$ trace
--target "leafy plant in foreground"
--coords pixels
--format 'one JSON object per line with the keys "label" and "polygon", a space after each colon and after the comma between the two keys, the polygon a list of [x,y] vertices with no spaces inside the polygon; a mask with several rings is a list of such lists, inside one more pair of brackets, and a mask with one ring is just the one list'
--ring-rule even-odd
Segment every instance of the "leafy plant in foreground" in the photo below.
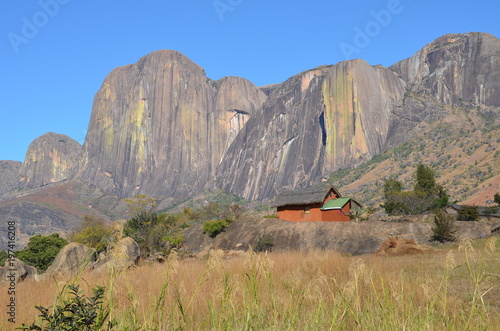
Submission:
{"label": "leafy plant in foreground", "polygon": [[80,291],[78,286],[69,285],[69,291],[71,298],[62,302],[62,306],[58,305],[53,307],[52,312],[47,308],[40,306],[34,307],[42,313],[39,315],[42,319],[42,324],[38,324],[34,322],[31,326],[24,325],[19,329],[26,330],[43,330],[47,331],[66,330],[80,330],[84,331],[99,330],[111,330],[115,323],[108,320],[110,311],[104,307],[103,299],[104,297],[104,288],[99,286],[93,290],[93,296],[89,298],[85,298]]}

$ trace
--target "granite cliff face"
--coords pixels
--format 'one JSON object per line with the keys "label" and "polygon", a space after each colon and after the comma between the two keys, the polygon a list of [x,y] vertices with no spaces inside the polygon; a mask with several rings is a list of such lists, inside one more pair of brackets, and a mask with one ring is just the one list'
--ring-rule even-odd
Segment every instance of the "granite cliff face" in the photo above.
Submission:
{"label": "granite cliff face", "polygon": [[137,63],[117,68],[108,75],[95,97],[86,140],[83,147],[66,136],[47,134],[34,141],[20,170],[21,188],[35,187],[67,179],[78,179],[95,185],[109,193],[127,197],[142,194],[163,198],[192,196],[207,186],[222,188],[246,199],[270,199],[283,190],[317,183],[338,169],[352,168],[409,139],[423,122],[444,118],[451,106],[486,111],[485,116],[497,116],[500,105],[500,40],[488,34],[471,33],[446,35],[427,45],[413,56],[390,67],[372,66],[362,60],[354,60],[308,70],[281,83],[258,88],[244,78],[228,77],[215,81],[207,78],[203,69],[178,52],[165,50],[154,52],[140,59]]}
{"label": "granite cliff face", "polygon": [[23,163],[16,161],[0,161],[0,195],[14,189],[18,186],[19,180],[19,172]]}
{"label": "granite cliff face", "polygon": [[217,185],[247,199],[257,199],[272,198],[282,189],[309,185],[313,182],[319,182],[322,177],[328,177],[332,171],[341,168],[356,166],[381,152],[386,143],[391,113],[400,105],[405,91],[405,83],[393,72],[382,66],[371,66],[363,60],[354,60],[327,67],[320,67],[295,76],[271,90],[268,98],[261,111],[251,118],[226,153],[217,173]]}
{"label": "granite cliff face", "polygon": [[242,78],[228,77],[215,82],[207,78],[203,69],[178,52],[165,50],[151,53],[134,64],[115,69],[108,76],[95,97],[91,119],[84,147],[84,156],[78,178],[91,182],[109,192],[124,196],[143,194],[165,197],[188,196],[199,191],[213,174],[225,151],[251,115],[259,108],[266,98],[265,94],[248,81]]}
{"label": "granite cliff face", "polygon": [[437,39],[423,48],[410,58],[397,63],[390,67],[402,77],[409,85],[415,91],[429,95],[433,97],[443,104],[455,106],[469,105],[500,106],[500,40],[490,34],[480,33],[469,33],[467,34],[448,34]]}
{"label": "granite cliff face", "polygon": [[82,153],[82,146],[77,142],[68,136],[49,132],[36,139],[29,145],[24,162],[20,170],[20,180],[19,187],[24,189],[38,187],[53,183],[59,182],[67,179],[74,175],[78,166]]}

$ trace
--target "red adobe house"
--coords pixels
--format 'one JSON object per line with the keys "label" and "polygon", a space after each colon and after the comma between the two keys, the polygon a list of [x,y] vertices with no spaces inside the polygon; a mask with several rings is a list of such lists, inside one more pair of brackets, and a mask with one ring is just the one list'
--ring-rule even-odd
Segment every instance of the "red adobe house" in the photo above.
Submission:
{"label": "red adobe house", "polygon": [[274,206],[277,207],[278,219],[300,222],[305,221],[324,221],[328,222],[339,221],[350,221],[351,212],[358,213],[363,206],[351,198],[343,198],[339,192],[331,185],[329,186],[321,186],[311,187],[300,190],[283,192],[275,199]]}

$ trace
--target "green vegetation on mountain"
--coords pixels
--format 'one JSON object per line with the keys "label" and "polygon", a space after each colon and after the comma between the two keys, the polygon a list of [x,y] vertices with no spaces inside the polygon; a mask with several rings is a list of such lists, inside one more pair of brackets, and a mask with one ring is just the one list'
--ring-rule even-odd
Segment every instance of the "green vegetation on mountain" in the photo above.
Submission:
{"label": "green vegetation on mountain", "polygon": [[443,187],[449,195],[450,202],[458,202],[466,204],[477,204],[486,201],[493,203],[495,194],[499,188],[495,183],[500,173],[500,138],[500,117],[492,115],[487,110],[444,107],[442,115],[422,123],[412,134],[404,144],[394,147],[353,169],[341,169],[332,173],[328,181],[337,187],[341,188],[344,195],[354,196],[368,206],[376,206],[383,202],[384,192],[384,183],[391,178],[399,181],[402,185],[402,190],[409,190],[414,186],[415,176],[412,170],[416,165],[422,163],[432,168],[435,174],[435,182]]}

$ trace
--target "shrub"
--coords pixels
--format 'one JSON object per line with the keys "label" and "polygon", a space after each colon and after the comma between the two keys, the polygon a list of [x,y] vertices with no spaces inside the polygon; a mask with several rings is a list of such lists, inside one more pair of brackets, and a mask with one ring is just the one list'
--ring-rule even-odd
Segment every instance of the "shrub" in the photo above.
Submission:
{"label": "shrub", "polygon": [[4,250],[0,250],[0,267],[4,266],[5,262],[6,261],[8,257],[8,253]]}
{"label": "shrub", "polygon": [[437,208],[441,208],[447,205],[449,197],[444,188],[440,185],[436,184],[433,170],[429,167],[422,164],[418,164],[416,174],[416,182],[412,191],[402,191],[402,183],[393,178],[388,179],[384,185],[384,203],[382,206],[388,215],[414,215]]}
{"label": "shrub", "polygon": [[23,249],[16,253],[16,257],[41,271],[45,271],[53,261],[61,249],[69,243],[63,238],[59,237],[59,233],[56,233],[48,236],[36,235],[30,238],[28,245]]}
{"label": "shrub", "polygon": [[274,244],[274,238],[270,235],[266,235],[262,237],[258,239],[258,240],[253,248],[254,252],[271,252],[273,248]]}
{"label": "shrub", "polygon": [[476,206],[462,206],[462,207],[458,212],[457,220],[462,221],[477,221],[479,218],[479,213]]}
{"label": "shrub", "polygon": [[491,206],[486,208],[485,207],[484,213],[487,215],[492,215],[498,213],[499,209],[500,209],[499,206]]}
{"label": "shrub", "polygon": [[456,237],[457,230],[454,217],[441,210],[438,210],[435,215],[434,220],[435,225],[432,229],[433,235],[431,240],[442,242],[451,241],[455,241]]}
{"label": "shrub", "polygon": [[106,221],[100,218],[98,218],[92,215],[84,215],[84,217],[81,226],[74,232],[70,235],[69,239],[74,242],[80,243],[95,249],[99,252],[104,251],[107,245],[112,239],[112,232],[110,228],[106,225]]}
{"label": "shrub", "polygon": [[494,196],[494,202],[498,204],[499,206],[500,204],[500,194],[498,193],[497,192]]}
{"label": "shrub", "polygon": [[99,286],[93,290],[93,296],[89,298],[85,298],[81,293],[78,286],[69,285],[71,299],[62,301],[62,306],[56,305],[50,313],[49,309],[41,306],[34,307],[42,313],[39,315],[42,319],[42,325],[34,323],[30,326],[23,325],[20,329],[29,330],[82,330],[86,331],[95,330],[111,330],[115,323],[108,320],[110,311],[104,307],[103,301],[104,297],[104,288]]}
{"label": "shrub", "polygon": [[233,220],[229,220],[225,219],[223,220],[219,220],[205,221],[203,224],[203,233],[206,233],[209,237],[214,238],[228,227],[232,221]]}

